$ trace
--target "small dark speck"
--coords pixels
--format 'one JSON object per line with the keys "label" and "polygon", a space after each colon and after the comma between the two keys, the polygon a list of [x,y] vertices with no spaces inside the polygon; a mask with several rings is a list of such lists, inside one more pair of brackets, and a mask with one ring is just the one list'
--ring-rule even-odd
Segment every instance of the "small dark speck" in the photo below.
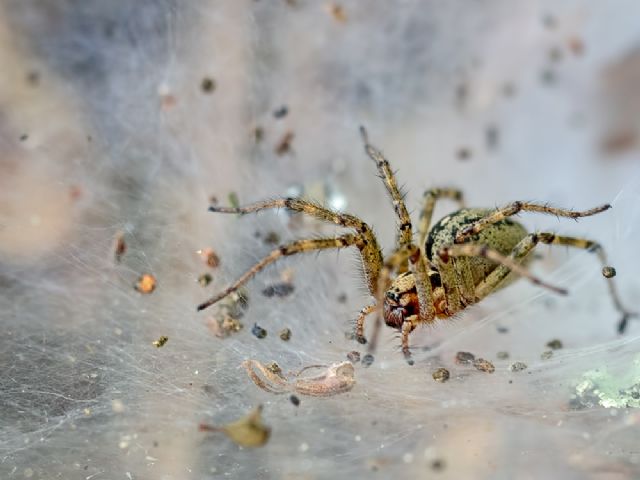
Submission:
{"label": "small dark speck", "polygon": [[285,104],[273,112],[273,114],[274,118],[279,119],[284,118],[288,113],[288,108]]}
{"label": "small dark speck", "polygon": [[458,149],[457,154],[456,153],[458,160],[465,161],[470,159],[472,155],[472,153],[470,149],[465,147],[461,147],[463,148]]}
{"label": "small dark speck", "polygon": [[342,293],[338,295],[337,300],[340,303],[345,303],[347,300],[347,295],[346,293]]}
{"label": "small dark speck", "polygon": [[291,403],[295,406],[298,407],[300,404],[300,399],[295,395],[291,395],[290,398]]}
{"label": "small dark speck", "polygon": [[439,472],[444,470],[446,466],[445,460],[441,459],[436,459],[432,461],[431,466],[432,470]]}
{"label": "small dark speck", "polygon": [[22,134],[19,138],[23,143],[25,141],[30,137],[26,134]]}
{"label": "small dark speck", "polygon": [[27,74],[26,78],[27,82],[28,83],[32,86],[38,86],[40,82],[40,76],[39,72],[36,71],[32,71]]}
{"label": "small dark speck", "polygon": [[497,326],[496,329],[498,333],[503,334],[507,334],[509,331],[510,330],[506,327],[502,326]]}
{"label": "small dark speck", "polygon": [[203,92],[208,94],[213,92],[216,88],[216,84],[215,80],[209,77],[204,77],[201,83],[201,88]]}

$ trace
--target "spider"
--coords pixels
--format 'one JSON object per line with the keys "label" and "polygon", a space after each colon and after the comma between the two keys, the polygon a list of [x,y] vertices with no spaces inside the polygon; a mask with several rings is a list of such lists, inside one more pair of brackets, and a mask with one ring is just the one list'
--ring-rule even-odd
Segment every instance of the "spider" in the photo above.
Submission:
{"label": "spider", "polygon": [[[362,344],[366,343],[364,332],[365,317],[380,310],[385,323],[401,332],[402,351],[408,362],[412,364],[409,342],[409,334],[419,325],[450,317],[510,284],[518,277],[525,277],[535,284],[560,294],[567,294],[566,290],[549,284],[530,273],[526,267],[531,259],[531,253],[538,244],[563,245],[596,252],[604,266],[607,258],[601,246],[596,241],[546,232],[531,233],[510,217],[522,212],[534,212],[575,219],[594,215],[612,208],[607,204],[583,211],[556,208],[535,202],[516,201],[504,207],[494,209],[464,208],[462,191],[452,188],[436,188],[427,190],[424,194],[418,229],[418,243],[414,242],[413,225],[389,163],[380,151],[369,143],[367,131],[360,127],[366,153],[374,162],[390,196],[399,222],[395,250],[384,258],[373,230],[356,216],[340,212],[301,198],[281,198],[259,202],[235,208],[211,206],[208,211],[224,213],[245,214],[273,208],[283,208],[352,229],[353,233],[324,238],[302,239],[279,247],[250,268],[233,284],[197,307],[198,311],[205,309],[237,290],[265,267],[283,257],[316,250],[339,249],[354,246],[359,250],[368,291],[376,301],[361,310],[356,321],[355,338]],[[459,204],[460,209],[430,226],[436,201],[447,198]],[[616,309],[623,315],[617,329],[622,333],[630,316],[635,315],[623,307],[612,280],[608,280],[609,291]],[[376,329],[370,342],[375,345]]]}

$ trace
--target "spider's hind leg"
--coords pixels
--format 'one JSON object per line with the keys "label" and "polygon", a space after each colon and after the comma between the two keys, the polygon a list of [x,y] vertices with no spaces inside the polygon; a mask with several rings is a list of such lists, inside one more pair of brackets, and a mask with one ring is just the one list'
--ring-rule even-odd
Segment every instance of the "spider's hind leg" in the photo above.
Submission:
{"label": "spider's hind leg", "polygon": [[[565,236],[561,236],[546,232],[540,232],[538,233],[531,233],[521,240],[514,248],[509,258],[516,262],[521,263],[536,246],[540,243],[551,245],[563,245],[583,249],[597,254],[603,267],[607,265],[607,258],[604,250],[599,243],[591,240],[581,238]],[[485,297],[498,288],[511,271],[506,265],[499,265],[487,278],[476,287],[476,296],[479,300]],[[619,333],[624,333],[629,319],[638,315],[637,313],[627,310],[623,305],[621,301],[614,282],[612,279],[607,279],[607,283],[610,295],[615,307],[622,315],[618,328]]]}

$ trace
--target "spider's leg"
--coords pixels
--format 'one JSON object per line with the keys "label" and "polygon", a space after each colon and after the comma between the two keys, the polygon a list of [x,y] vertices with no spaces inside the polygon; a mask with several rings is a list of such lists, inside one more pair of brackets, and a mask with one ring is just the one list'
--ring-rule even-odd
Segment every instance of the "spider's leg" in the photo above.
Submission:
{"label": "spider's leg", "polygon": [[[604,250],[599,243],[591,240],[580,238],[556,235],[552,233],[542,232],[530,234],[520,241],[514,248],[509,258],[519,262],[525,259],[530,252],[540,243],[546,244],[563,245],[587,250],[597,254],[603,267],[607,265],[607,258]],[[485,297],[497,288],[510,272],[507,267],[500,265],[482,282],[476,287],[476,295],[479,300]],[[607,280],[609,292],[614,304],[615,308],[622,314],[622,318],[618,325],[618,332],[623,334],[629,318],[639,315],[637,313],[627,310],[623,305],[621,301],[614,282],[611,278]]]}
{"label": "spider's leg", "polygon": [[[361,134],[364,141],[366,154],[375,162],[387,190],[391,197],[395,211],[400,220],[397,251],[402,252],[401,255],[406,255],[409,260],[410,271],[415,275],[417,293],[419,298],[420,316],[420,321],[431,321],[435,316],[435,311],[432,301],[432,293],[431,286],[428,280],[424,260],[420,249],[413,244],[412,223],[401,193],[398,187],[397,182],[388,162],[382,153],[370,144],[368,138],[366,130],[361,126]],[[383,292],[377,289],[376,299],[382,299]]]}
{"label": "spider's leg", "polygon": [[378,303],[363,307],[359,313],[356,323],[356,327],[355,334],[356,339],[359,343],[364,344],[367,342],[364,333],[364,324],[366,316],[375,311],[378,307],[377,308]]}
{"label": "spider's leg", "polygon": [[461,245],[452,245],[441,249],[437,254],[443,263],[448,263],[452,257],[481,257],[486,258],[504,267],[518,275],[527,278],[533,283],[560,294],[567,294],[566,289],[560,288],[543,281],[531,273],[513,258],[504,256],[495,250],[491,249],[484,245],[470,244],[465,244]]}
{"label": "spider's leg", "polygon": [[461,209],[464,205],[462,191],[451,188],[433,188],[425,191],[423,195],[423,206],[420,215],[420,222],[418,230],[419,234],[419,246],[423,248],[430,226],[436,202],[441,199],[447,198],[457,202]]}
{"label": "spider's leg", "polygon": [[485,217],[479,220],[473,224],[460,230],[456,235],[455,242],[457,244],[463,243],[468,237],[479,232],[488,226],[496,223],[506,218],[517,214],[522,211],[542,213],[575,219],[594,215],[605,211],[611,208],[611,205],[607,204],[583,211],[576,211],[568,209],[561,209],[548,206],[544,204],[516,201],[503,208],[497,209]]}
{"label": "spider's leg", "polygon": [[315,250],[338,248],[344,248],[350,246],[355,245],[362,250],[362,237],[352,234],[345,235],[333,238],[324,238],[299,240],[280,247],[274,250],[248,270],[234,283],[218,294],[212,297],[208,300],[197,307],[198,312],[212,305],[228,295],[236,291],[255,275],[269,265],[282,257]]}
{"label": "spider's leg", "polygon": [[245,214],[268,209],[283,208],[302,213],[323,221],[333,223],[342,227],[351,228],[355,230],[359,239],[359,246],[368,288],[372,296],[376,296],[379,274],[382,267],[382,255],[376,238],[370,227],[360,219],[353,215],[337,212],[309,201],[297,198],[282,198],[259,202],[240,207],[225,207],[211,206],[208,211],[224,213]]}
{"label": "spider's leg", "polygon": [[363,139],[366,153],[375,163],[386,188],[392,200],[394,208],[400,222],[398,236],[398,249],[409,246],[413,240],[411,220],[405,204],[403,196],[399,189],[397,182],[388,161],[380,151],[369,143],[367,132],[364,127],[360,127],[361,134]]}
{"label": "spider's leg", "polygon": [[409,335],[413,330],[416,326],[419,320],[417,315],[413,315],[406,318],[402,324],[401,333],[402,351],[406,360],[409,365],[413,365],[414,361],[412,360],[409,345]]}

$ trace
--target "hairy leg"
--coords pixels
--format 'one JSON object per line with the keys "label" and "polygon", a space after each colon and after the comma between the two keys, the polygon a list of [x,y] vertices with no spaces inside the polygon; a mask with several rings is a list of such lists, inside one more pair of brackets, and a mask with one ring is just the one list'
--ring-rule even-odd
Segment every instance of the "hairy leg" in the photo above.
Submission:
{"label": "hairy leg", "polygon": [[355,230],[359,239],[358,245],[360,252],[367,284],[370,293],[375,297],[378,284],[378,279],[382,264],[382,255],[376,238],[370,227],[360,219],[352,215],[337,212],[309,201],[297,198],[282,198],[263,201],[240,207],[225,207],[211,206],[208,211],[224,213],[245,214],[270,209],[283,208],[308,215],[317,219]]}
{"label": "hairy leg", "polygon": [[492,213],[459,231],[455,239],[456,244],[462,243],[470,236],[478,233],[488,226],[496,223],[506,218],[517,214],[522,211],[542,213],[575,219],[594,215],[610,209],[611,205],[607,204],[584,211],[577,211],[566,209],[562,209],[551,207],[547,205],[535,203],[516,201],[503,208],[499,208]]}
{"label": "hairy leg", "polygon": [[[539,243],[569,246],[594,252],[598,255],[602,266],[607,266],[607,258],[604,250],[599,243],[591,240],[581,238],[565,236],[561,236],[546,232],[539,232],[530,234],[520,241],[513,250],[509,258],[520,263]],[[481,283],[476,287],[476,293],[478,300],[485,297],[497,288],[511,271],[507,266],[500,265]],[[618,294],[615,284],[612,279],[607,279],[607,284],[611,298],[616,309],[622,314],[622,318],[619,323],[618,327],[619,333],[624,333],[628,319],[638,315],[626,309],[623,305]]]}
{"label": "hairy leg", "polygon": [[198,312],[214,304],[228,295],[236,291],[243,285],[264,268],[282,257],[310,251],[326,249],[343,248],[355,245],[362,250],[363,237],[353,234],[348,234],[339,237],[331,238],[308,239],[296,241],[278,248],[274,250],[248,270],[234,283],[218,294],[212,297],[208,300],[197,307]]}

